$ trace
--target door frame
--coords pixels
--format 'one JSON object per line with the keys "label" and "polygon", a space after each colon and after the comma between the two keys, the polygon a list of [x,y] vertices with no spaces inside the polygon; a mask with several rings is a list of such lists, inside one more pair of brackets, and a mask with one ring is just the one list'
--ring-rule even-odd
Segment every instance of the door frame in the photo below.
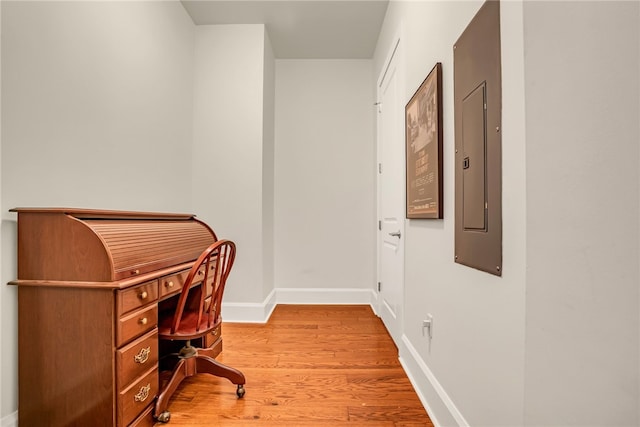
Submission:
{"label": "door frame", "polygon": [[[376,302],[375,306],[376,314],[380,317],[383,301],[380,295],[381,291],[379,286],[381,275],[382,260],[381,255],[381,232],[378,221],[382,220],[381,197],[381,174],[379,168],[384,162],[382,158],[381,137],[382,133],[381,126],[381,121],[377,110],[380,106],[381,88],[392,60],[395,55],[396,66],[398,97],[398,105],[392,107],[401,108],[404,112],[404,107],[401,103],[404,95],[404,62],[401,30],[398,30],[392,39],[389,47],[380,73],[376,81],[376,176],[376,217],[377,221],[376,228]],[[400,308],[400,332],[402,336],[404,329],[404,300],[405,278],[405,261],[404,257],[405,243],[405,217],[404,212],[400,219],[401,224],[400,229],[402,236],[399,243],[402,247],[403,257],[401,261],[402,276],[400,280],[401,293]],[[398,207],[400,213],[405,211],[406,193],[404,188],[398,190],[402,192],[403,206]],[[402,164],[402,169],[405,173],[406,165]],[[402,149],[404,153],[404,131]],[[382,109],[390,107],[382,105]]]}

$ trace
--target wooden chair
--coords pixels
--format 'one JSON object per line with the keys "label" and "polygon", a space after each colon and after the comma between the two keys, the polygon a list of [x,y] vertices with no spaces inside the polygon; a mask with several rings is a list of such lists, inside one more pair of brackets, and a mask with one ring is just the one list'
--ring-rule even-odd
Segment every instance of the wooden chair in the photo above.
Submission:
{"label": "wooden chair", "polygon": [[178,361],[173,368],[171,377],[161,391],[155,404],[154,413],[156,419],[161,422],[169,422],[170,413],[167,409],[169,400],[183,379],[199,373],[206,373],[229,379],[232,383],[237,385],[236,395],[241,399],[244,395],[245,376],[239,371],[225,365],[206,355],[197,353],[199,349],[191,346],[191,340],[199,339],[210,333],[221,324],[220,310],[225,284],[235,258],[235,244],[228,240],[220,240],[208,247],[199,257],[191,269],[183,286],[173,315],[163,316],[159,319],[158,332],[159,340],[182,341],[184,345],[179,353],[171,355]]}

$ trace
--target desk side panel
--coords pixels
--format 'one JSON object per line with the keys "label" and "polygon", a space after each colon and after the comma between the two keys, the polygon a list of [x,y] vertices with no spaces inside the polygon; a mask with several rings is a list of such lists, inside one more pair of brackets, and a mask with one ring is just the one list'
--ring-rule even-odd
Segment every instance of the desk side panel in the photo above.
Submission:
{"label": "desk side panel", "polygon": [[56,288],[42,287],[18,287],[19,324],[19,421],[21,426],[115,426],[115,409],[113,404],[115,395],[114,328],[114,291],[109,289]]}
{"label": "desk side panel", "polygon": [[28,213],[20,212],[18,218],[18,278],[23,280],[108,281],[112,280],[113,274],[112,261],[103,243],[93,231],[79,220],[61,213]]}

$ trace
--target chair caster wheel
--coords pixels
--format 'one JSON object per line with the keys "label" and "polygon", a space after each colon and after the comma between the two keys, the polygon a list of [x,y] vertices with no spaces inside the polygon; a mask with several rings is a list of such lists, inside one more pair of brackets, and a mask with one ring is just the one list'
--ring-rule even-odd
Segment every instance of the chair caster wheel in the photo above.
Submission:
{"label": "chair caster wheel", "polygon": [[242,398],[245,394],[245,390],[243,385],[241,384],[237,386],[237,390],[236,393],[238,397],[238,398]]}
{"label": "chair caster wheel", "polygon": [[165,411],[160,414],[160,415],[156,417],[157,421],[164,423],[168,423],[170,420],[171,415],[169,411]]}

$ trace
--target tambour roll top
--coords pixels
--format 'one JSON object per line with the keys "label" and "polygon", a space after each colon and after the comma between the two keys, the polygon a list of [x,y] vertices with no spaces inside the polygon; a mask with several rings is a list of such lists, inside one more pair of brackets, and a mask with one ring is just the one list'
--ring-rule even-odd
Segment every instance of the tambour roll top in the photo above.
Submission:
{"label": "tambour roll top", "polygon": [[205,224],[190,214],[174,214],[59,208],[17,208],[11,210],[19,214],[18,241],[18,280],[35,280],[112,282],[180,264],[195,261],[202,251],[217,240],[215,233]]}

